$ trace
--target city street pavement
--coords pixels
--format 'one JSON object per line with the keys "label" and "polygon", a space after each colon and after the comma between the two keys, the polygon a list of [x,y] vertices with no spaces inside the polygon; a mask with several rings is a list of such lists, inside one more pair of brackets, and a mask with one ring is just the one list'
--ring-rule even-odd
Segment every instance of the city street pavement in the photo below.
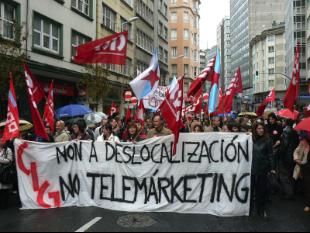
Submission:
{"label": "city street pavement", "polygon": [[155,232],[183,232],[187,231],[204,232],[214,231],[225,232],[304,232],[310,232],[310,214],[303,213],[303,204],[300,198],[294,201],[283,201],[278,198],[274,198],[270,216],[267,220],[256,217],[230,218],[222,218],[206,215],[187,215],[167,213],[143,213],[139,214],[116,212],[95,208],[72,208],[38,211],[21,211],[15,208],[11,208],[5,211],[0,211],[0,232],[30,232],[53,232],[57,231],[70,232],[80,230],[80,232],[86,231],[89,232]]}

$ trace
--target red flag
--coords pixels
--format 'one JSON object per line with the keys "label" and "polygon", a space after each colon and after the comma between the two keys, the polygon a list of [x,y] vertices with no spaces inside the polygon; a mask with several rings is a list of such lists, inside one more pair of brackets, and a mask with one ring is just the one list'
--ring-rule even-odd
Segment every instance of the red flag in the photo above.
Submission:
{"label": "red flag", "polygon": [[194,99],[191,111],[195,113],[196,114],[197,114],[201,113],[202,109],[203,101],[203,92],[202,88],[201,88],[196,95]]}
{"label": "red flag", "polygon": [[8,96],[8,106],[7,119],[5,127],[3,136],[2,141],[4,143],[20,136],[19,123],[19,115],[14,86],[11,72],[10,75],[10,88]]}
{"label": "red flag", "polygon": [[135,117],[135,120],[141,122],[143,125],[144,123],[144,114],[145,110],[143,102],[143,100],[141,100],[138,107]]}
{"label": "red flag", "polygon": [[209,63],[206,69],[202,71],[202,73],[197,77],[196,78],[192,83],[188,92],[188,97],[195,96],[197,92],[201,89],[206,81],[211,81],[212,76],[213,78],[214,69],[216,58],[213,58]]}
{"label": "red flag", "polygon": [[110,109],[110,116],[112,116],[117,113],[118,113],[118,108],[114,102],[113,101]]}
{"label": "red flag", "polygon": [[243,88],[241,72],[240,67],[239,67],[236,72],[233,79],[232,79],[230,84],[227,90],[226,91],[225,96],[223,96],[222,101],[219,106],[221,106],[219,110],[219,112],[223,114],[232,112],[234,99],[237,94],[239,94],[243,93]]}
{"label": "red flag", "polygon": [[298,44],[296,49],[295,56],[294,68],[293,70],[292,79],[289,87],[286,93],[284,100],[284,106],[292,111],[294,111],[294,108],[295,102],[297,99],[299,95],[300,83],[300,45]]}
{"label": "red flag", "polygon": [[259,107],[257,111],[257,115],[260,116],[262,116],[263,115],[268,104],[276,101],[276,95],[275,88],[272,89],[272,90],[263,102]]}
{"label": "red flag", "polygon": [[243,84],[242,80],[241,71],[240,67],[239,67],[236,72],[235,75],[234,80],[233,78],[232,82],[234,86],[234,95],[238,94],[242,94],[243,92]]}
{"label": "red flag", "polygon": [[258,108],[257,112],[256,113],[258,117],[264,116],[263,115],[267,106],[267,104],[262,103]]}
{"label": "red flag", "polygon": [[172,131],[175,137],[174,140],[174,144],[173,153],[176,154],[177,145],[179,140],[180,129],[184,128],[183,127],[182,117],[183,101],[183,93],[184,81],[184,77],[180,78],[182,79],[179,79],[178,83],[173,89],[168,91],[165,99],[160,107],[161,112],[163,117],[167,123],[168,128]]}
{"label": "red flag", "polygon": [[98,63],[109,64],[126,65],[127,52],[128,32],[126,31],[124,32],[115,34],[108,37],[90,42],[77,47],[77,54],[73,59],[75,63],[82,64],[94,64]]}
{"label": "red flag", "polygon": [[25,63],[24,65],[25,74],[26,80],[27,80],[29,84],[29,88],[30,88],[32,92],[33,98],[36,104],[39,104],[41,100],[45,98],[45,94],[43,89],[36,78],[35,77],[32,73],[29,68]]}
{"label": "red flag", "polygon": [[265,104],[271,103],[276,101],[276,92],[274,87],[264,101]]}
{"label": "red flag", "polygon": [[43,119],[44,123],[45,121],[50,127],[53,134],[55,131],[55,120],[54,103],[54,82],[53,80],[50,86],[48,97],[45,107]]}
{"label": "red flag", "polygon": [[36,136],[42,139],[49,140],[49,138],[45,130],[45,128],[42,119],[38,110],[36,102],[35,102],[33,93],[31,87],[31,82],[27,77],[27,71],[25,71],[25,75],[28,93],[28,97],[29,105],[31,111],[32,119],[34,124],[34,128]]}

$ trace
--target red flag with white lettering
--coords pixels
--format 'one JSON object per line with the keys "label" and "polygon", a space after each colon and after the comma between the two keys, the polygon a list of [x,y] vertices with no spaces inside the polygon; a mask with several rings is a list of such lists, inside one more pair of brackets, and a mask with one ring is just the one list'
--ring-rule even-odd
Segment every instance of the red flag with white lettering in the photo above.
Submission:
{"label": "red flag with white lettering", "polygon": [[32,73],[28,66],[25,63],[24,65],[25,74],[26,80],[27,80],[29,84],[29,88],[31,89],[33,97],[33,99],[37,105],[41,102],[41,100],[45,98],[45,94],[43,89],[40,84],[36,78]]}
{"label": "red flag with white lettering", "polygon": [[108,64],[125,65],[126,63],[127,53],[128,31],[123,31],[125,32],[115,34],[110,36],[87,43],[77,47],[77,55],[73,59],[75,63],[82,64],[98,64],[96,63]]}
{"label": "red flag with white lettering", "polygon": [[173,133],[175,137],[174,140],[174,146],[173,151],[174,155],[176,154],[177,146],[179,139],[180,130],[183,128],[182,116],[183,102],[184,77],[182,77],[182,78],[178,80],[178,84],[171,90],[168,91],[166,95],[166,99],[165,99],[160,107],[160,111],[162,112],[162,115],[166,122],[168,127]]}
{"label": "red flag with white lettering", "polygon": [[27,72],[25,69],[25,76],[27,87],[28,93],[28,97],[29,105],[32,117],[33,125],[34,125],[34,129],[36,136],[36,137],[47,140],[48,142],[49,138],[45,130],[45,128],[41,117],[39,111],[37,107],[37,103],[35,101],[33,92],[32,92],[30,80],[27,77]]}
{"label": "red flag with white lettering", "polygon": [[257,111],[257,115],[260,116],[262,116],[263,115],[268,104],[276,101],[276,95],[275,88],[272,89],[272,90],[263,102],[259,107]]}
{"label": "red flag with white lettering", "polygon": [[114,102],[112,102],[110,109],[110,116],[112,116],[117,113],[119,112],[118,108]]}
{"label": "red flag with white lettering", "polygon": [[44,113],[43,120],[48,126],[50,126],[52,133],[56,132],[55,131],[55,120],[54,103],[54,82],[53,80],[50,86],[48,97],[45,107]]}
{"label": "red flag with white lettering", "polygon": [[296,49],[295,56],[294,68],[293,71],[292,78],[291,82],[284,99],[284,106],[292,111],[294,111],[294,106],[297,99],[299,95],[300,85],[300,44],[298,44]]}
{"label": "red flag with white lettering", "polygon": [[7,119],[5,127],[3,136],[2,141],[4,143],[20,136],[19,123],[19,115],[17,103],[16,98],[13,81],[12,75],[10,72],[10,88],[8,96],[8,106]]}
{"label": "red flag with white lettering", "polygon": [[201,88],[196,95],[193,102],[193,106],[192,104],[193,108],[191,110],[196,114],[197,114],[201,113],[203,105],[203,92],[202,88]]}
{"label": "red flag with white lettering", "polygon": [[230,84],[228,88],[225,93],[225,96],[223,96],[222,101],[221,101],[219,106],[222,106],[219,108],[219,112],[223,114],[232,112],[234,99],[237,94],[242,94],[243,92],[243,88],[241,72],[240,68],[239,67],[235,73],[234,78],[232,79]]}
{"label": "red flag with white lettering", "polygon": [[208,65],[206,69],[204,69],[201,73],[192,83],[188,92],[188,97],[195,96],[198,91],[202,88],[206,81],[211,81],[211,77],[212,78],[214,73],[214,69],[216,58],[215,56],[214,58],[210,60]]}

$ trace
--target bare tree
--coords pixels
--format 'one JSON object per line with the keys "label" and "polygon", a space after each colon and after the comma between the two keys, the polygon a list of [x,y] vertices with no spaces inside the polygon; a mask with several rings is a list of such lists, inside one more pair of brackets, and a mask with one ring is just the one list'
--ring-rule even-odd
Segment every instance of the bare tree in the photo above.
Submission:
{"label": "bare tree", "polygon": [[111,88],[111,84],[108,78],[110,74],[110,72],[101,65],[87,65],[86,67],[85,65],[86,74],[85,72],[85,77],[81,83],[78,85],[83,85],[86,90],[87,88],[87,94],[88,102],[90,103],[94,103],[98,104],[103,102],[105,98],[109,95]]}
{"label": "bare tree", "polygon": [[23,78],[23,63],[27,60],[23,49],[22,48],[22,44],[26,37],[22,37],[21,32],[22,27],[18,25],[14,25],[15,40],[9,40],[5,39],[0,36],[0,96],[1,100],[6,99],[7,95],[7,91],[9,87],[9,73],[12,72],[17,96],[19,96],[21,92],[19,92],[25,88],[25,82]]}

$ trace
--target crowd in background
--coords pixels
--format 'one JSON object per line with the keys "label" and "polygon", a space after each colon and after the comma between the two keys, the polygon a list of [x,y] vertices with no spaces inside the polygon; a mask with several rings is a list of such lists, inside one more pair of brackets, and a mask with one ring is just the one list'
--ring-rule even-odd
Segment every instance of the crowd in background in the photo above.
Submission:
{"label": "crowd in background", "polygon": [[[246,116],[234,119],[231,117],[218,117],[199,119],[193,114],[189,114],[184,117],[184,127],[180,132],[187,133],[220,132],[226,133],[230,132],[237,133],[252,133],[254,145],[253,152],[252,181],[252,211],[256,213],[260,216],[266,217],[270,206],[271,194],[279,194],[283,199],[288,200],[294,199],[295,195],[302,193],[305,197],[305,212],[310,212],[310,145],[310,140],[309,133],[305,132],[295,132],[294,126],[301,118],[296,121],[288,119],[279,119],[273,112],[264,118],[257,118]],[[87,126],[85,119],[77,119],[73,122],[67,124],[63,121],[57,121],[56,126],[56,132],[52,134],[51,129],[46,127],[50,143],[56,143],[65,142],[73,140],[88,140],[101,142],[108,141],[117,143],[124,142],[138,143],[144,140],[156,137],[171,135],[173,133],[166,126],[164,121],[161,115],[153,115],[146,118],[144,122],[134,121],[134,120],[126,122],[116,115],[112,117],[103,117],[101,123],[97,125]],[[5,185],[0,183],[0,209],[7,208],[10,190],[17,189],[17,184]],[[6,145],[0,144],[0,164],[8,164],[14,160],[12,144]],[[30,141],[47,142],[28,132],[22,135],[22,138]]]}

